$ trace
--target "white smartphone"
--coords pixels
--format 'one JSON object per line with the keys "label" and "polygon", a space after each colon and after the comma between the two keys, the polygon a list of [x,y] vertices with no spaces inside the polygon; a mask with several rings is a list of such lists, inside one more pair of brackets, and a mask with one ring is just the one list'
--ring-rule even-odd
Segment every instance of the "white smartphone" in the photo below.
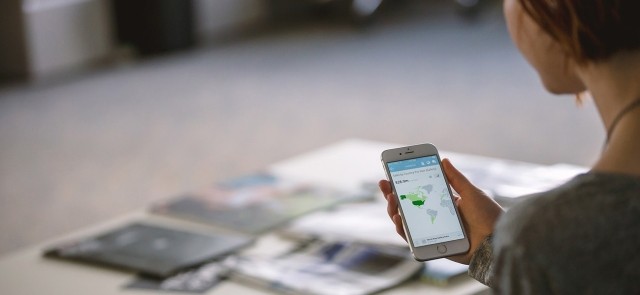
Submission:
{"label": "white smartphone", "polygon": [[458,211],[455,205],[451,190],[442,168],[441,161],[436,147],[430,143],[393,149],[382,151],[381,159],[388,179],[397,198],[399,213],[402,218],[403,227],[412,253],[416,260],[423,261],[465,253],[469,250],[469,242]]}

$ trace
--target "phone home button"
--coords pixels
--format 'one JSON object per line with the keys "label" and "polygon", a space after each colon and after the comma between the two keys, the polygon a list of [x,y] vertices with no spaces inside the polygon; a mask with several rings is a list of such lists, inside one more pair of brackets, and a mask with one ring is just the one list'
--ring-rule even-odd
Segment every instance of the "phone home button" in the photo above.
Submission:
{"label": "phone home button", "polygon": [[447,247],[444,245],[438,245],[437,247],[437,251],[442,254],[446,253],[447,251]]}

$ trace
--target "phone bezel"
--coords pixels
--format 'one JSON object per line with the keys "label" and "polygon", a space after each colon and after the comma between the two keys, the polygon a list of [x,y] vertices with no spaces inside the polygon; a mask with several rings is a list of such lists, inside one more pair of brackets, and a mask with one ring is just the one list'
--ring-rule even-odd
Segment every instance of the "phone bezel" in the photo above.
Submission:
{"label": "phone bezel", "polygon": [[[416,145],[403,147],[386,150],[382,152],[381,157],[382,162],[387,179],[391,184],[398,206],[398,210],[401,217],[404,231],[408,241],[409,246],[414,258],[419,261],[423,261],[456,255],[468,252],[470,247],[467,233],[458,210],[457,206],[454,206],[459,224],[462,229],[464,238],[446,242],[423,246],[415,247],[403,213],[397,193],[389,171],[387,163],[423,157],[436,156],[441,169],[444,173],[442,166],[441,159],[436,147],[432,144],[427,143]],[[444,180],[453,203],[454,202],[453,195],[448,180],[444,176]],[[446,246],[446,253],[440,253],[437,248],[441,245]]]}

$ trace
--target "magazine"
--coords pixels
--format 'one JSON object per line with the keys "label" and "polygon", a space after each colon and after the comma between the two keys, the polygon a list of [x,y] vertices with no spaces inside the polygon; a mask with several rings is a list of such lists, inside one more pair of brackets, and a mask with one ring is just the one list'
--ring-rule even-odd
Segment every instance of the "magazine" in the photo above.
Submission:
{"label": "magazine", "polygon": [[205,234],[141,223],[134,223],[96,235],[59,244],[45,251],[44,256],[102,265],[136,271],[149,276],[165,278],[186,269],[229,254],[251,244],[254,240],[245,236],[209,233]]}

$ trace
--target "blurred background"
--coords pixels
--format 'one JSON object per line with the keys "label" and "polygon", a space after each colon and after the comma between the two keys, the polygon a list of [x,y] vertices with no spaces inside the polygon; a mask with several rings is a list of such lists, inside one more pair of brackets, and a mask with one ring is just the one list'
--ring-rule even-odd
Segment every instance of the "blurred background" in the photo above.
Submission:
{"label": "blurred background", "polygon": [[605,135],[591,101],[579,108],[572,97],[546,94],[535,73],[520,56],[508,37],[499,0],[192,0],[121,1],[99,0],[2,0],[0,12],[0,254],[147,206],[152,202],[261,169],[277,161],[341,140],[353,137],[405,144],[430,142],[445,150],[545,164],[563,163],[590,165],[599,152]]}

